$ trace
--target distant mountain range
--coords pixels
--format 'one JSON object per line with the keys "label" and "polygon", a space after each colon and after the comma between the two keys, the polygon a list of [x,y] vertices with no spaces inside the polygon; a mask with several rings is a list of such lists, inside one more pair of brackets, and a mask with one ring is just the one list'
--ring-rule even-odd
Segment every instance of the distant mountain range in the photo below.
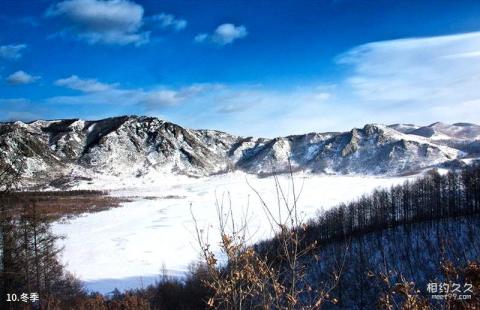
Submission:
{"label": "distant mountain range", "polygon": [[205,176],[239,170],[254,174],[265,175],[288,170],[290,160],[293,169],[318,173],[341,174],[397,175],[414,173],[430,167],[455,167],[480,157],[480,126],[468,123],[457,123],[452,125],[437,123],[426,126],[407,124],[382,125],[372,124],[346,132],[311,133],[270,139],[238,136],[214,130],[192,130],[154,117],[122,116],[93,121],[76,119],[56,120],[39,120],[29,123],[18,122],[0,123],[0,163],[21,165],[24,172],[25,184],[45,186],[67,187],[77,179],[87,179],[95,175],[139,177],[152,172]]}

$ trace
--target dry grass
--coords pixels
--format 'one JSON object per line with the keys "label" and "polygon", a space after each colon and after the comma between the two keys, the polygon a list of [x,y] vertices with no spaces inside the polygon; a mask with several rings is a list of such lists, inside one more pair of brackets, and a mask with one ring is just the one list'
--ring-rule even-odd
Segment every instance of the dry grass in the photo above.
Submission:
{"label": "dry grass", "polygon": [[52,221],[63,219],[69,219],[85,213],[89,213],[103,211],[111,208],[120,206],[121,203],[130,200],[126,198],[113,197],[102,191],[44,191],[40,192],[15,192],[5,193],[0,196],[0,204],[6,205],[6,211],[11,213],[12,217],[22,213],[25,207],[34,203],[40,215],[44,216],[47,220]]}

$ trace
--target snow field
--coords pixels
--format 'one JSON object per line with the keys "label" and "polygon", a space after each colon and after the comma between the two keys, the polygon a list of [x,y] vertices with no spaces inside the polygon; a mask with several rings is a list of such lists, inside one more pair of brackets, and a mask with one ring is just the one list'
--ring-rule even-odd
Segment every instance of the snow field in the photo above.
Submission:
{"label": "snow field", "polygon": [[[120,207],[96,213],[87,214],[64,223],[58,222],[52,226],[54,233],[64,235],[65,239],[59,242],[64,248],[62,260],[67,269],[83,280],[88,289],[108,293],[116,287],[120,289],[137,288],[153,283],[165,269],[169,275],[181,275],[191,263],[199,258],[199,248],[196,242],[195,227],[191,212],[192,211],[202,232],[208,233],[210,243],[215,251],[218,247],[218,220],[216,202],[223,204],[225,208],[231,203],[233,214],[237,222],[246,214],[251,242],[266,238],[270,235],[270,228],[261,203],[252,188],[258,192],[274,214],[278,216],[277,197],[273,178],[259,178],[239,172],[199,179],[177,176],[151,175],[145,178],[128,180],[98,179],[91,184],[80,184],[77,189],[109,189],[112,196],[132,197],[132,202],[126,202]],[[388,178],[353,176],[333,176],[302,174],[295,174],[294,180],[296,192],[301,195],[298,201],[300,214],[305,219],[314,217],[319,211],[356,198],[378,187],[386,187],[404,182],[407,178]],[[280,176],[279,180],[286,198],[291,203],[293,199],[291,180],[286,176]]]}

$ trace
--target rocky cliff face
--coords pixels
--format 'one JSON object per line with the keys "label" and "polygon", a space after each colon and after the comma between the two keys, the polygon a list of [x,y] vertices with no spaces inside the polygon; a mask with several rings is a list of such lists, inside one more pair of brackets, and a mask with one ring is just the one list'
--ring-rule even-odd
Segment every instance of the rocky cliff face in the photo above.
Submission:
{"label": "rocky cliff face", "polygon": [[314,133],[270,139],[236,136],[213,130],[192,130],[152,117],[123,116],[95,121],[73,120],[35,121],[29,124],[20,122],[0,124],[0,161],[5,164],[21,164],[27,183],[41,185],[50,184],[67,184],[70,178],[87,178],[96,174],[115,176],[141,176],[153,171],[194,176],[203,176],[237,170],[259,175],[287,171],[290,164],[294,169],[321,173],[394,175],[415,172],[422,169],[449,163],[465,158],[478,156],[474,147],[479,143],[480,127],[472,124],[447,125],[438,123],[423,127],[412,125],[367,125],[363,128],[341,133]]}

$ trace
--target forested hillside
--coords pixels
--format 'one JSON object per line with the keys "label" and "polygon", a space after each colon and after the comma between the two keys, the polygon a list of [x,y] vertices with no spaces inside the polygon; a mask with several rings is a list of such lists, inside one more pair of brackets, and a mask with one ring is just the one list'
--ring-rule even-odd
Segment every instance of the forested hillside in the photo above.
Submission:
{"label": "forested hillside", "polygon": [[[316,250],[304,260],[307,276],[304,280],[314,288],[320,286],[335,272],[341,274],[338,283],[331,293],[338,302],[334,305],[326,303],[334,308],[346,308],[371,309],[378,305],[379,299],[385,292],[385,284],[380,278],[387,279],[392,285],[403,280],[414,283],[420,297],[430,299],[427,290],[428,283],[448,281],[444,272],[446,264],[463,267],[480,258],[480,167],[476,166],[459,171],[440,174],[436,171],[432,171],[418,180],[384,190],[377,190],[354,201],[329,210],[299,229],[300,239],[303,249],[316,243]],[[265,253],[274,261],[281,242],[277,239],[258,244],[256,248],[258,252]],[[433,304],[442,305],[441,301],[430,300]],[[398,297],[398,303],[402,304],[402,298]],[[460,277],[456,281],[466,281]]]}

